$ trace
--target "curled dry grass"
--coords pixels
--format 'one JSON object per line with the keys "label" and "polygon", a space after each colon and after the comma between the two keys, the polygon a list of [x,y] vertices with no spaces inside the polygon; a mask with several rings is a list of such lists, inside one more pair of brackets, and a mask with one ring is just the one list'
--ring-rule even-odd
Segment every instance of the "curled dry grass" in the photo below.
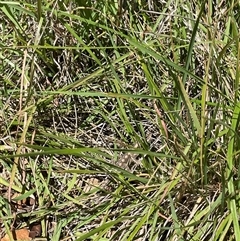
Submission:
{"label": "curled dry grass", "polygon": [[[114,3],[110,1],[38,1],[37,7],[35,2],[1,2],[1,85],[0,119],[1,123],[1,188],[0,211],[3,235],[7,232],[12,239],[11,230],[26,227],[42,239],[57,240],[236,240],[240,237],[238,221],[239,203],[238,183],[239,117],[239,3],[235,1],[211,1],[187,3],[183,1],[120,1]],[[40,226],[42,231],[34,232],[35,225]]]}

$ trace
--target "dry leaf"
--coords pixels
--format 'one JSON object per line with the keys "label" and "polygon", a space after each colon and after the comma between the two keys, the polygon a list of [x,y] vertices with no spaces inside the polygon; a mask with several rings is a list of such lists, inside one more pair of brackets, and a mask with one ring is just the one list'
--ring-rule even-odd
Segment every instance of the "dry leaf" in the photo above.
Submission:
{"label": "dry leaf", "polygon": [[[28,241],[33,239],[29,237],[29,231],[25,228],[17,230],[16,230],[12,232],[12,233],[14,240],[21,241]],[[2,241],[10,241],[10,239],[7,233],[1,240]]]}
{"label": "dry leaf", "polygon": [[30,231],[29,236],[32,238],[38,237],[40,236],[42,231],[41,226],[41,224],[39,223],[32,223],[29,228],[30,228]]}

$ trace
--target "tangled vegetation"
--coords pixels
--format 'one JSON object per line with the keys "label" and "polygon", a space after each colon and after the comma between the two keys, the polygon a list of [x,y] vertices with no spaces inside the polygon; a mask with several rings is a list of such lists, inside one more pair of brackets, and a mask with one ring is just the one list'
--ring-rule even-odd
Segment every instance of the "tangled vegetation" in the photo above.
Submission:
{"label": "tangled vegetation", "polygon": [[239,128],[240,104],[239,100],[240,66],[240,46],[239,41],[240,1],[213,0],[203,1],[164,0],[160,1],[146,0],[84,0],[0,1],[0,61],[0,129],[0,241],[19,239],[19,231],[27,232],[27,240],[65,240],[136,241],[240,240],[239,216],[240,208],[240,178],[239,165],[240,135]]}

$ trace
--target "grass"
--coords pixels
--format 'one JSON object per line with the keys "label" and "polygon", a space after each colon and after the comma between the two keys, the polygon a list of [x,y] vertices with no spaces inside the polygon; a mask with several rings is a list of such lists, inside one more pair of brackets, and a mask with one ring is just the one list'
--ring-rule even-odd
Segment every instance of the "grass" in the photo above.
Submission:
{"label": "grass", "polygon": [[[29,228],[39,240],[115,240],[149,240],[153,241],[168,240],[240,240],[239,215],[239,153],[240,147],[239,124],[240,107],[239,96],[240,57],[239,34],[239,15],[240,5],[238,1],[194,1],[190,3],[180,0],[158,1],[87,1],[45,1],[0,1],[1,35],[0,68],[1,80],[0,119],[1,123],[0,170],[1,233],[11,233],[11,229]],[[42,226],[39,232],[34,231],[35,225]]]}

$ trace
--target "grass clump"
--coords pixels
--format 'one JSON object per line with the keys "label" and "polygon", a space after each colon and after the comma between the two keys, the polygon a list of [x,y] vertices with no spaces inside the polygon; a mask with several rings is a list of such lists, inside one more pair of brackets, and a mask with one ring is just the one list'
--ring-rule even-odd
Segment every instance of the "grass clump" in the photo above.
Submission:
{"label": "grass clump", "polygon": [[238,240],[240,236],[238,215],[239,211],[239,115],[240,111],[239,96],[239,3],[235,1],[193,1],[189,3],[182,1],[108,1],[28,1],[0,2],[1,32],[1,98],[0,102],[1,140],[1,175],[0,179],[1,201],[1,230],[3,234],[26,226],[35,237],[49,240]]}

